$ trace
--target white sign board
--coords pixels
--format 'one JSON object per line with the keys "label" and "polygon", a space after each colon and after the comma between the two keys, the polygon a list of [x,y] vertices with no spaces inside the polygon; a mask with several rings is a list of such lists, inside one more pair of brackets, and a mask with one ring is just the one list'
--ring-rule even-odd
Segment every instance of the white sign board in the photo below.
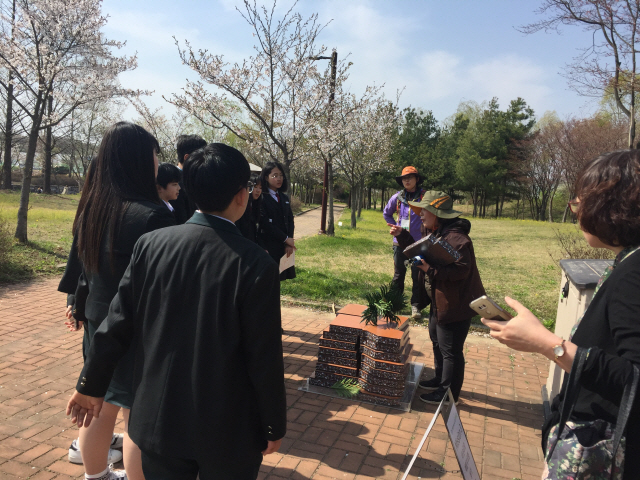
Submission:
{"label": "white sign board", "polygon": [[454,402],[452,403],[449,412],[448,420],[446,422],[446,427],[456,455],[460,468],[464,480],[480,480],[480,478],[466,435]]}
{"label": "white sign board", "polygon": [[[446,395],[438,407],[427,430],[424,435],[410,462],[402,480],[406,480],[409,473],[429,434],[433,427],[439,414],[442,413],[454,450],[464,480],[481,480],[465,433],[450,390],[448,390]],[[445,412],[443,408],[446,398],[450,398],[450,406]]]}

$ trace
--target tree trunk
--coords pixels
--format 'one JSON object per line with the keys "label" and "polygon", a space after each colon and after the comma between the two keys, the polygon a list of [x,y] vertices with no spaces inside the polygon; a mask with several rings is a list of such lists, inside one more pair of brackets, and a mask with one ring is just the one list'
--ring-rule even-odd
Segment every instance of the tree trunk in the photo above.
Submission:
{"label": "tree trunk", "polygon": [[569,205],[566,205],[563,214],[561,223],[565,223],[566,221],[569,210]]}
{"label": "tree trunk", "polygon": [[[8,76],[7,101],[5,132],[4,155],[4,160],[3,169],[4,173],[3,186],[6,189],[12,189],[12,157],[11,153],[12,148],[13,124],[13,94],[12,73],[10,70]],[[16,7],[16,1],[13,0],[12,5],[12,9],[11,26],[12,24],[11,37],[13,41],[14,35],[15,17]]]}
{"label": "tree trunk", "polygon": [[364,193],[365,189],[364,184],[364,180],[362,180],[358,190],[358,201],[357,205],[358,207],[357,218],[361,218],[361,214],[364,202]]}
{"label": "tree trunk", "polygon": [[355,198],[357,194],[357,188],[355,185],[351,185],[351,192],[349,197],[351,213],[351,228],[354,229],[356,228],[356,213],[357,209],[356,204],[357,199]]}
{"label": "tree trunk", "polygon": [[477,214],[477,186],[474,186],[473,192],[472,195],[473,207],[473,211],[472,216],[475,218]]}
{"label": "tree trunk", "polygon": [[13,133],[12,129],[13,123],[13,109],[12,105],[13,101],[13,93],[12,76],[9,72],[9,85],[7,91],[7,102],[4,145],[4,158],[3,171],[4,175],[3,182],[3,188],[8,189],[12,189],[12,157],[11,153],[12,147],[12,139]]}
{"label": "tree trunk", "polygon": [[334,224],[333,199],[333,177],[332,164],[330,161],[328,164],[328,214],[327,227],[326,234],[330,236],[334,236],[335,229]]}
{"label": "tree trunk", "polygon": [[[52,162],[52,129],[50,125],[50,119],[49,124],[46,129],[45,153],[44,176],[44,186],[43,190],[45,194],[51,194],[51,184]],[[47,111],[50,118],[52,111],[52,104],[53,98],[50,94],[47,99]]]}
{"label": "tree trunk", "polygon": [[367,210],[370,210],[372,205],[372,188],[370,185],[368,188],[368,197]]}
{"label": "tree trunk", "polygon": [[534,202],[532,198],[530,196],[529,200],[530,208],[530,214],[532,219],[535,219],[535,211]]}
{"label": "tree trunk", "polygon": [[555,194],[555,192],[552,192],[550,196],[549,202],[548,213],[548,220],[551,224],[552,223],[554,222],[553,217],[553,202]]}
{"label": "tree trunk", "polygon": [[[636,130],[635,107],[634,102],[635,104],[635,93],[633,85],[633,79],[632,81],[632,86],[630,95],[631,97],[630,102],[629,113],[630,111],[629,120],[629,129],[628,148],[630,149],[634,148],[634,142]],[[635,59],[635,53],[634,56]]]}
{"label": "tree trunk", "polygon": [[283,173],[288,181],[288,187],[287,191],[283,192],[290,196],[289,193],[291,192],[292,184],[290,173],[290,162],[288,162],[288,156],[287,152],[283,152],[284,156],[284,160],[283,160],[282,164],[284,171]]}
{"label": "tree trunk", "polygon": [[41,108],[42,99],[38,97],[36,101],[35,113],[29,136],[29,140],[23,175],[22,189],[20,197],[20,203],[18,213],[17,225],[15,233],[15,237],[22,243],[27,243],[28,239],[27,232],[27,226],[29,201],[31,182],[33,170],[33,166],[38,138],[40,124],[42,119],[42,113],[38,114]]}
{"label": "tree trunk", "polygon": [[381,213],[384,209],[385,204],[384,199],[385,189],[384,186],[381,190]]}

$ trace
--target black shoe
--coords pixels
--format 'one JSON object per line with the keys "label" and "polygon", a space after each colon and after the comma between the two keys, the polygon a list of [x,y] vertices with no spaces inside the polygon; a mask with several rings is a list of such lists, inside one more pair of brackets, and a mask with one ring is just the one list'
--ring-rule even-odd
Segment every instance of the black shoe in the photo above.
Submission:
{"label": "black shoe", "polygon": [[[442,401],[443,397],[446,397],[446,392],[436,390],[430,393],[420,395],[420,400],[426,403],[439,405]],[[449,402],[448,395],[444,403],[444,404],[448,404]],[[456,406],[458,404],[458,400],[456,398],[455,402]]]}
{"label": "black shoe", "polygon": [[419,383],[419,388],[428,391],[432,391],[437,390],[440,386],[441,379],[433,378],[432,379],[421,381]]}

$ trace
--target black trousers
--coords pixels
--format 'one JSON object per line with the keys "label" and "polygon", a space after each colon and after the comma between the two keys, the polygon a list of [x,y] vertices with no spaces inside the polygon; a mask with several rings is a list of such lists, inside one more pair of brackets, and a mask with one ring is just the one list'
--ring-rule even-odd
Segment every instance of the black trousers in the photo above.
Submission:
{"label": "black trousers", "polygon": [[[394,256],[394,275],[392,281],[395,284],[400,288],[400,291],[404,292],[404,286],[407,269],[403,262],[408,259],[402,252],[399,246],[395,245],[393,246]],[[422,285],[418,278],[419,272],[419,268],[411,266],[412,292],[410,300],[411,305],[421,309],[427,305],[421,304],[421,293],[420,289],[424,290],[424,285]]]}
{"label": "black trousers", "polygon": [[625,462],[623,476],[623,480],[637,480],[640,476],[640,446],[631,445],[627,445],[625,453]]}
{"label": "black trousers", "polygon": [[258,477],[262,456],[260,452],[249,454],[240,462],[229,461],[222,464],[209,463],[206,458],[201,461],[190,459],[174,458],[143,451],[141,453],[143,472],[146,480],[194,480],[198,479],[203,480],[254,480]]}
{"label": "black trousers", "polygon": [[458,399],[464,381],[465,363],[463,351],[464,344],[470,327],[470,319],[443,325],[439,325],[434,317],[429,318],[429,334],[433,346],[435,369],[435,378],[440,379],[440,385],[439,392],[446,392],[447,388],[451,389],[454,399]]}

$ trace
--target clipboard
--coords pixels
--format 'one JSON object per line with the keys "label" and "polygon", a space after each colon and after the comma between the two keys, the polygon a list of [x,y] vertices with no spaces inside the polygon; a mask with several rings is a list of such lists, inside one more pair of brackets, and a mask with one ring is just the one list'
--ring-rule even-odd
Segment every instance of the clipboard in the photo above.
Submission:
{"label": "clipboard", "polygon": [[443,239],[431,233],[407,247],[403,252],[407,258],[412,258],[420,254],[429,265],[442,266],[450,264],[460,259],[460,253],[453,248],[450,244]]}

